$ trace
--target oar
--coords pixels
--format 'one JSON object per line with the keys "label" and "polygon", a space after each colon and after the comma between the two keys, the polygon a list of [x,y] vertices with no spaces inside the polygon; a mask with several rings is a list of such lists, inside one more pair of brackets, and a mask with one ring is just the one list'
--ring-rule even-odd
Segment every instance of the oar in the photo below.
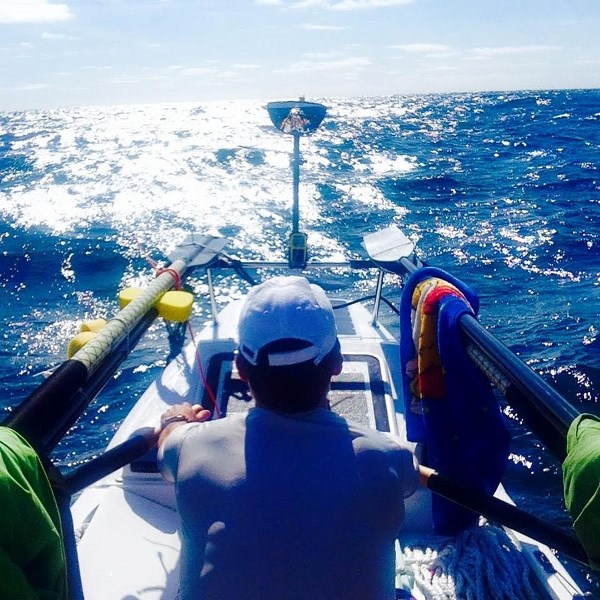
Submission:
{"label": "oar", "polygon": [[[483,327],[472,315],[466,314],[461,317],[459,324],[470,357],[481,370],[504,394],[508,402],[524,419],[530,428],[561,463],[566,455],[566,437],[570,424],[581,414],[568,401]],[[527,513],[499,499],[468,489],[423,466],[421,472],[422,483],[432,491],[479,514],[539,540],[584,564],[588,564],[587,556],[578,538],[554,525]],[[371,258],[380,268],[403,276],[413,274],[422,264],[414,255],[410,256],[414,248],[409,238],[394,225],[364,238],[364,245]]]}
{"label": "oar", "polygon": [[509,405],[517,411],[536,435],[561,463],[566,456],[566,436],[570,425],[581,413],[541,377],[491,334],[471,315],[466,314],[461,317],[459,324],[461,331],[468,342],[467,349],[471,358],[484,373],[503,393]]}
{"label": "oar", "polygon": [[215,258],[228,241],[223,237],[190,235],[171,255],[172,264],[154,279],[148,287],[105,325],[103,329],[74,355],[54,371],[2,424],[19,431],[40,454],[47,455],[70,428],[132,350],[158,314],[154,304],[192,267],[206,266]]}
{"label": "oar", "polygon": [[383,285],[384,271],[395,272],[400,264],[404,270],[417,269],[416,258],[413,253],[416,244],[395,226],[389,227],[363,236],[363,245],[373,263],[380,268],[377,282],[372,322],[374,326],[377,320]]}
{"label": "oar", "polygon": [[156,429],[151,427],[145,427],[134,432],[127,440],[96,457],[64,476],[66,489],[70,495],[77,493],[109,474],[131,463],[135,460],[143,456],[156,446],[158,439],[158,433]]}
{"label": "oar", "polygon": [[[466,314],[459,319],[459,326],[465,340],[466,347],[470,357],[482,371],[504,394],[508,403],[518,412],[536,435],[559,461],[563,461],[566,455],[566,436],[569,426],[580,413],[569,402],[511,351],[484,328],[474,316]],[[423,265],[414,255],[410,256],[415,247],[412,242],[397,226],[391,226],[364,237],[363,242],[370,257],[383,269],[404,276],[412,274]]]}
{"label": "oar", "polygon": [[420,483],[433,492],[478,514],[539,541],[567,556],[589,567],[587,555],[578,539],[573,535],[555,525],[528,513],[500,499],[466,487],[441,475],[429,467],[420,466]]}
{"label": "oar", "polygon": [[382,269],[387,270],[391,272],[404,274],[414,272],[421,264],[416,257],[410,258],[414,251],[415,247],[415,243],[409,238],[397,227],[393,225],[384,229],[368,234],[363,237],[363,245],[372,261]]}

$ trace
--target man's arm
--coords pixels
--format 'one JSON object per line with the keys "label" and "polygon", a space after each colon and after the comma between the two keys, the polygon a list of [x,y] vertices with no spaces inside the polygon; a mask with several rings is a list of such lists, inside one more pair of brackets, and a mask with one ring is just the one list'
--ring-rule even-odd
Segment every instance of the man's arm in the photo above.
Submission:
{"label": "man's arm", "polygon": [[161,417],[160,425],[156,430],[158,437],[158,446],[160,447],[168,435],[179,426],[190,423],[207,421],[211,418],[211,413],[198,404],[192,405],[189,403],[184,403],[180,404],[175,404],[165,411]]}
{"label": "man's arm", "polygon": [[160,426],[154,430],[158,439],[158,464],[164,478],[171,483],[175,483],[178,466],[180,447],[186,432],[178,432],[184,435],[171,435],[183,426],[192,423],[199,423],[209,420],[211,415],[210,411],[204,409],[199,405],[192,405],[187,403],[173,405],[162,414]]}

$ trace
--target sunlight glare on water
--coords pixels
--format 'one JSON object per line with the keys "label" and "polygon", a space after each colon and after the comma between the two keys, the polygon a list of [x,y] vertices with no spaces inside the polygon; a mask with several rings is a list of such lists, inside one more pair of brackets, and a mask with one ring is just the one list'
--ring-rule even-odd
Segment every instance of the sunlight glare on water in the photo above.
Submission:
{"label": "sunlight glare on water", "polygon": [[[534,92],[324,99],[329,111],[319,131],[301,139],[302,158],[300,192],[301,231],[307,231],[312,260],[365,258],[362,236],[395,223],[415,241],[420,257],[462,279],[480,295],[480,321],[535,369],[541,372],[581,409],[600,412],[599,312],[600,300],[600,120],[598,91]],[[283,260],[290,228],[292,138],[273,129],[262,102],[239,101],[215,103],[100,107],[0,114],[0,256],[3,323],[0,376],[5,408],[15,404],[40,380],[32,376],[63,361],[67,344],[84,319],[114,316],[117,290],[126,285],[145,286],[155,277],[147,258],[166,265],[166,254],[191,232],[219,232],[231,240],[225,252],[237,258]],[[157,322],[57,451],[62,464],[76,464],[101,450],[136,399],[165,364],[167,349],[165,326]],[[542,504],[561,518],[559,502],[557,466],[514,413],[508,415],[514,433],[509,471],[518,496],[535,507]],[[318,279],[327,290],[347,298],[373,294],[374,276],[336,269]],[[249,285],[231,274],[214,276],[217,305],[243,296]],[[206,277],[198,275],[187,283],[196,296],[193,324],[198,330],[210,315]],[[397,278],[387,275],[385,296],[397,305],[400,293]],[[388,328],[399,331],[396,315],[382,315]]]}
{"label": "sunlight glare on water", "polygon": [[[600,95],[598,91],[553,91],[323,99],[329,111],[319,131],[301,140],[300,229],[307,232],[312,260],[365,258],[362,236],[395,223],[416,242],[420,257],[462,279],[480,295],[480,322],[559,389],[578,409],[600,413],[599,307],[600,293]],[[231,240],[225,252],[237,258],[283,260],[290,228],[292,138],[273,129],[262,101],[98,107],[0,113],[0,283],[4,328],[0,337],[2,410],[9,410],[40,381],[35,375],[62,362],[69,341],[83,320],[115,315],[117,290],[126,285],[145,287],[155,275],[149,261],[166,264],[166,254],[191,232],[219,232]],[[168,347],[165,326],[158,321],[56,451],[59,464],[79,464],[105,447],[122,418],[165,363]],[[560,499],[560,466],[523,425],[517,413],[504,409],[513,435],[508,473],[513,494],[535,513],[542,508],[555,520],[565,519]],[[327,290],[347,298],[373,294],[374,276],[337,269],[318,278]],[[198,330],[211,314],[206,276],[197,275],[187,283],[196,296],[193,324]],[[231,274],[214,276],[217,305],[242,297],[249,285]],[[387,275],[385,296],[397,305],[400,294],[397,278]],[[382,314],[386,326],[397,334],[397,316]]]}

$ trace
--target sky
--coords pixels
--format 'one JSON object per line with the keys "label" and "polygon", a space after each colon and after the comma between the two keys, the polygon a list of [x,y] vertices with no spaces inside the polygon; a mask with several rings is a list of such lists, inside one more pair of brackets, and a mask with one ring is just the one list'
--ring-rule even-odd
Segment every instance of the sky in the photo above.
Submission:
{"label": "sky", "polygon": [[307,99],[444,92],[600,87],[600,0],[0,0],[0,111],[94,105],[248,99],[266,100],[296,98],[304,94]]}

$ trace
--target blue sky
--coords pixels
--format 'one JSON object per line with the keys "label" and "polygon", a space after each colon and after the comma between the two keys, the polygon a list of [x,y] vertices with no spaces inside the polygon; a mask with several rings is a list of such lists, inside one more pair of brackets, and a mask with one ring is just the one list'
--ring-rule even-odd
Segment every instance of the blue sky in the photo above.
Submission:
{"label": "blue sky", "polygon": [[242,99],[281,99],[305,94],[309,99],[326,96],[365,96],[410,93],[556,88],[600,88],[600,0],[0,0],[0,110],[105,104]]}

